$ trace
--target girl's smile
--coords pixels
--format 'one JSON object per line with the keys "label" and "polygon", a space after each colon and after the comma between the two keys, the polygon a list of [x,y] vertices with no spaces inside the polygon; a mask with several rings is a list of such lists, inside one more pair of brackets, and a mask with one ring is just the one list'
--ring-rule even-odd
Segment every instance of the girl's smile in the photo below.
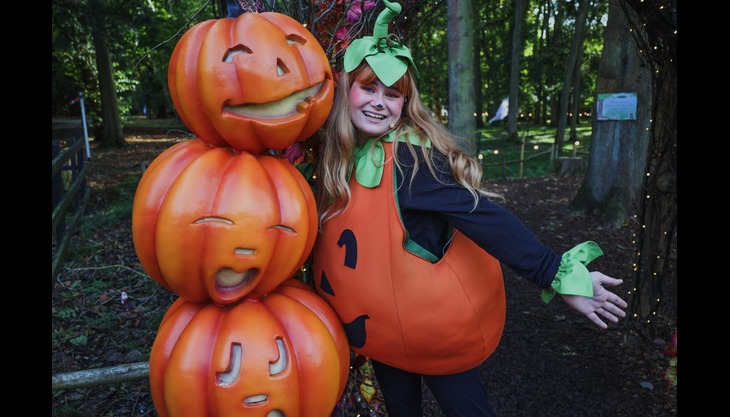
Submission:
{"label": "girl's smile", "polygon": [[350,112],[351,118],[361,140],[384,134],[394,127],[400,118],[404,102],[404,95],[394,87],[385,87],[380,81],[376,80],[368,84],[362,84],[355,80],[350,88]]}

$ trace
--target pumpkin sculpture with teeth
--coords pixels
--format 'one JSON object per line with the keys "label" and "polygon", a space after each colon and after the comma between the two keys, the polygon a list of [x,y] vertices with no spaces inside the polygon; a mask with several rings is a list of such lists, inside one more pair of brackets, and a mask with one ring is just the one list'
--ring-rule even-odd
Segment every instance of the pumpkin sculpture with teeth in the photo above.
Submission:
{"label": "pumpkin sculpture with teeth", "polygon": [[297,141],[304,141],[315,133],[324,123],[331,109],[334,91],[334,82],[327,56],[316,39],[303,25],[287,15],[274,12],[244,13],[236,18],[214,19],[198,23],[184,34],[175,47],[168,67],[168,86],[175,109],[186,126],[198,137],[218,147],[229,147],[257,154],[270,150],[281,151]]}
{"label": "pumpkin sculpture with teeth", "polygon": [[273,12],[244,12],[236,0],[220,0],[230,14],[196,24],[182,36],[174,50],[168,72],[169,92],[178,115],[196,137],[176,144],[159,155],[146,170],[138,184],[132,208],[132,236],[139,263],[156,283],[180,296],[163,317],[150,356],[150,391],[160,417],[231,417],[235,416],[322,417],[330,414],[343,392],[349,375],[349,342],[337,314],[312,288],[293,277],[312,251],[317,233],[317,209],[312,189],[302,173],[280,154],[284,150],[313,136],[323,126],[333,104],[334,83],[328,59],[317,40],[302,24],[288,16]]}
{"label": "pumpkin sculpture with teeth", "polygon": [[211,300],[222,305],[231,304],[250,294],[254,296],[265,294],[290,277],[304,262],[313,248],[317,227],[316,206],[311,188],[302,174],[284,158],[270,155],[256,155],[228,148],[217,148],[199,138],[178,143],[158,156],[147,169],[138,185],[133,204],[132,233],[136,252],[142,266],[157,283],[191,301],[200,302]]}

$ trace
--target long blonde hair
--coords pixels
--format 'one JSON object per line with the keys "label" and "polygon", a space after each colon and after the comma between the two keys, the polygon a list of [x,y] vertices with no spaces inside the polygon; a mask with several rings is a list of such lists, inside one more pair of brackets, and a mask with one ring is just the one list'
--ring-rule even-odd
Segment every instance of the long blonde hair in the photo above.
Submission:
{"label": "long blonde hair", "polygon": [[[325,133],[321,144],[320,157],[318,168],[316,193],[320,226],[326,221],[342,212],[349,203],[351,195],[348,180],[358,142],[356,131],[350,117],[349,91],[355,79],[366,85],[378,79],[368,64],[364,62],[350,73],[342,72],[337,83],[332,109],[325,126]],[[401,118],[394,128],[396,132],[396,137],[407,133],[420,139],[420,146],[415,146],[408,140],[404,141],[394,140],[393,145],[395,155],[399,146],[406,146],[413,156],[415,163],[410,181],[419,169],[417,152],[421,152],[428,169],[435,176],[433,157],[434,150],[446,155],[452,172],[457,182],[466,188],[474,197],[474,208],[478,203],[480,196],[491,198],[502,198],[500,194],[493,193],[481,188],[482,168],[478,161],[467,154],[459,144],[463,140],[451,134],[423,103],[420,99],[413,75],[410,69],[393,86],[404,94],[405,102]],[[403,170],[398,160],[394,158],[397,169]],[[426,138],[430,139],[432,147],[427,147]]]}

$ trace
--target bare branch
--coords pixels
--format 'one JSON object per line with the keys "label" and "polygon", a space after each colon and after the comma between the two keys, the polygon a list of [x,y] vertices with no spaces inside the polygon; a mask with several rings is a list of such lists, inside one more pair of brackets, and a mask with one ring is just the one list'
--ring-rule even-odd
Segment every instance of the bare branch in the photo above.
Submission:
{"label": "bare branch", "polygon": [[148,362],[138,362],[103,368],[99,368],[59,374],[52,376],[52,389],[53,391],[117,383],[147,378],[149,375],[149,367]]}

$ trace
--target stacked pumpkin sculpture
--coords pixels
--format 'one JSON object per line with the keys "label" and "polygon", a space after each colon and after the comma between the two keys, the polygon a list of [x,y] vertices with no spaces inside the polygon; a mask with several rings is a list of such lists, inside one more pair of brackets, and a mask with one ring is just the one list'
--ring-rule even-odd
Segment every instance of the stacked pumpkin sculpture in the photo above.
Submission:
{"label": "stacked pumpkin sculpture", "polygon": [[201,22],[182,35],[171,57],[168,78],[171,97],[181,119],[197,138],[177,143],[157,157],[142,176],[133,203],[132,230],[135,249],[142,266],[156,283],[180,296],[162,318],[149,360],[151,394],[158,414],[163,417],[209,416],[316,417],[329,415],[343,392],[348,378],[349,346],[340,321],[333,309],[308,286],[293,276],[312,251],[317,231],[316,207],[310,185],[296,168],[277,153],[313,135],[323,124],[332,106],[334,83],[326,55],[313,35],[296,20],[277,12],[249,13]]}

